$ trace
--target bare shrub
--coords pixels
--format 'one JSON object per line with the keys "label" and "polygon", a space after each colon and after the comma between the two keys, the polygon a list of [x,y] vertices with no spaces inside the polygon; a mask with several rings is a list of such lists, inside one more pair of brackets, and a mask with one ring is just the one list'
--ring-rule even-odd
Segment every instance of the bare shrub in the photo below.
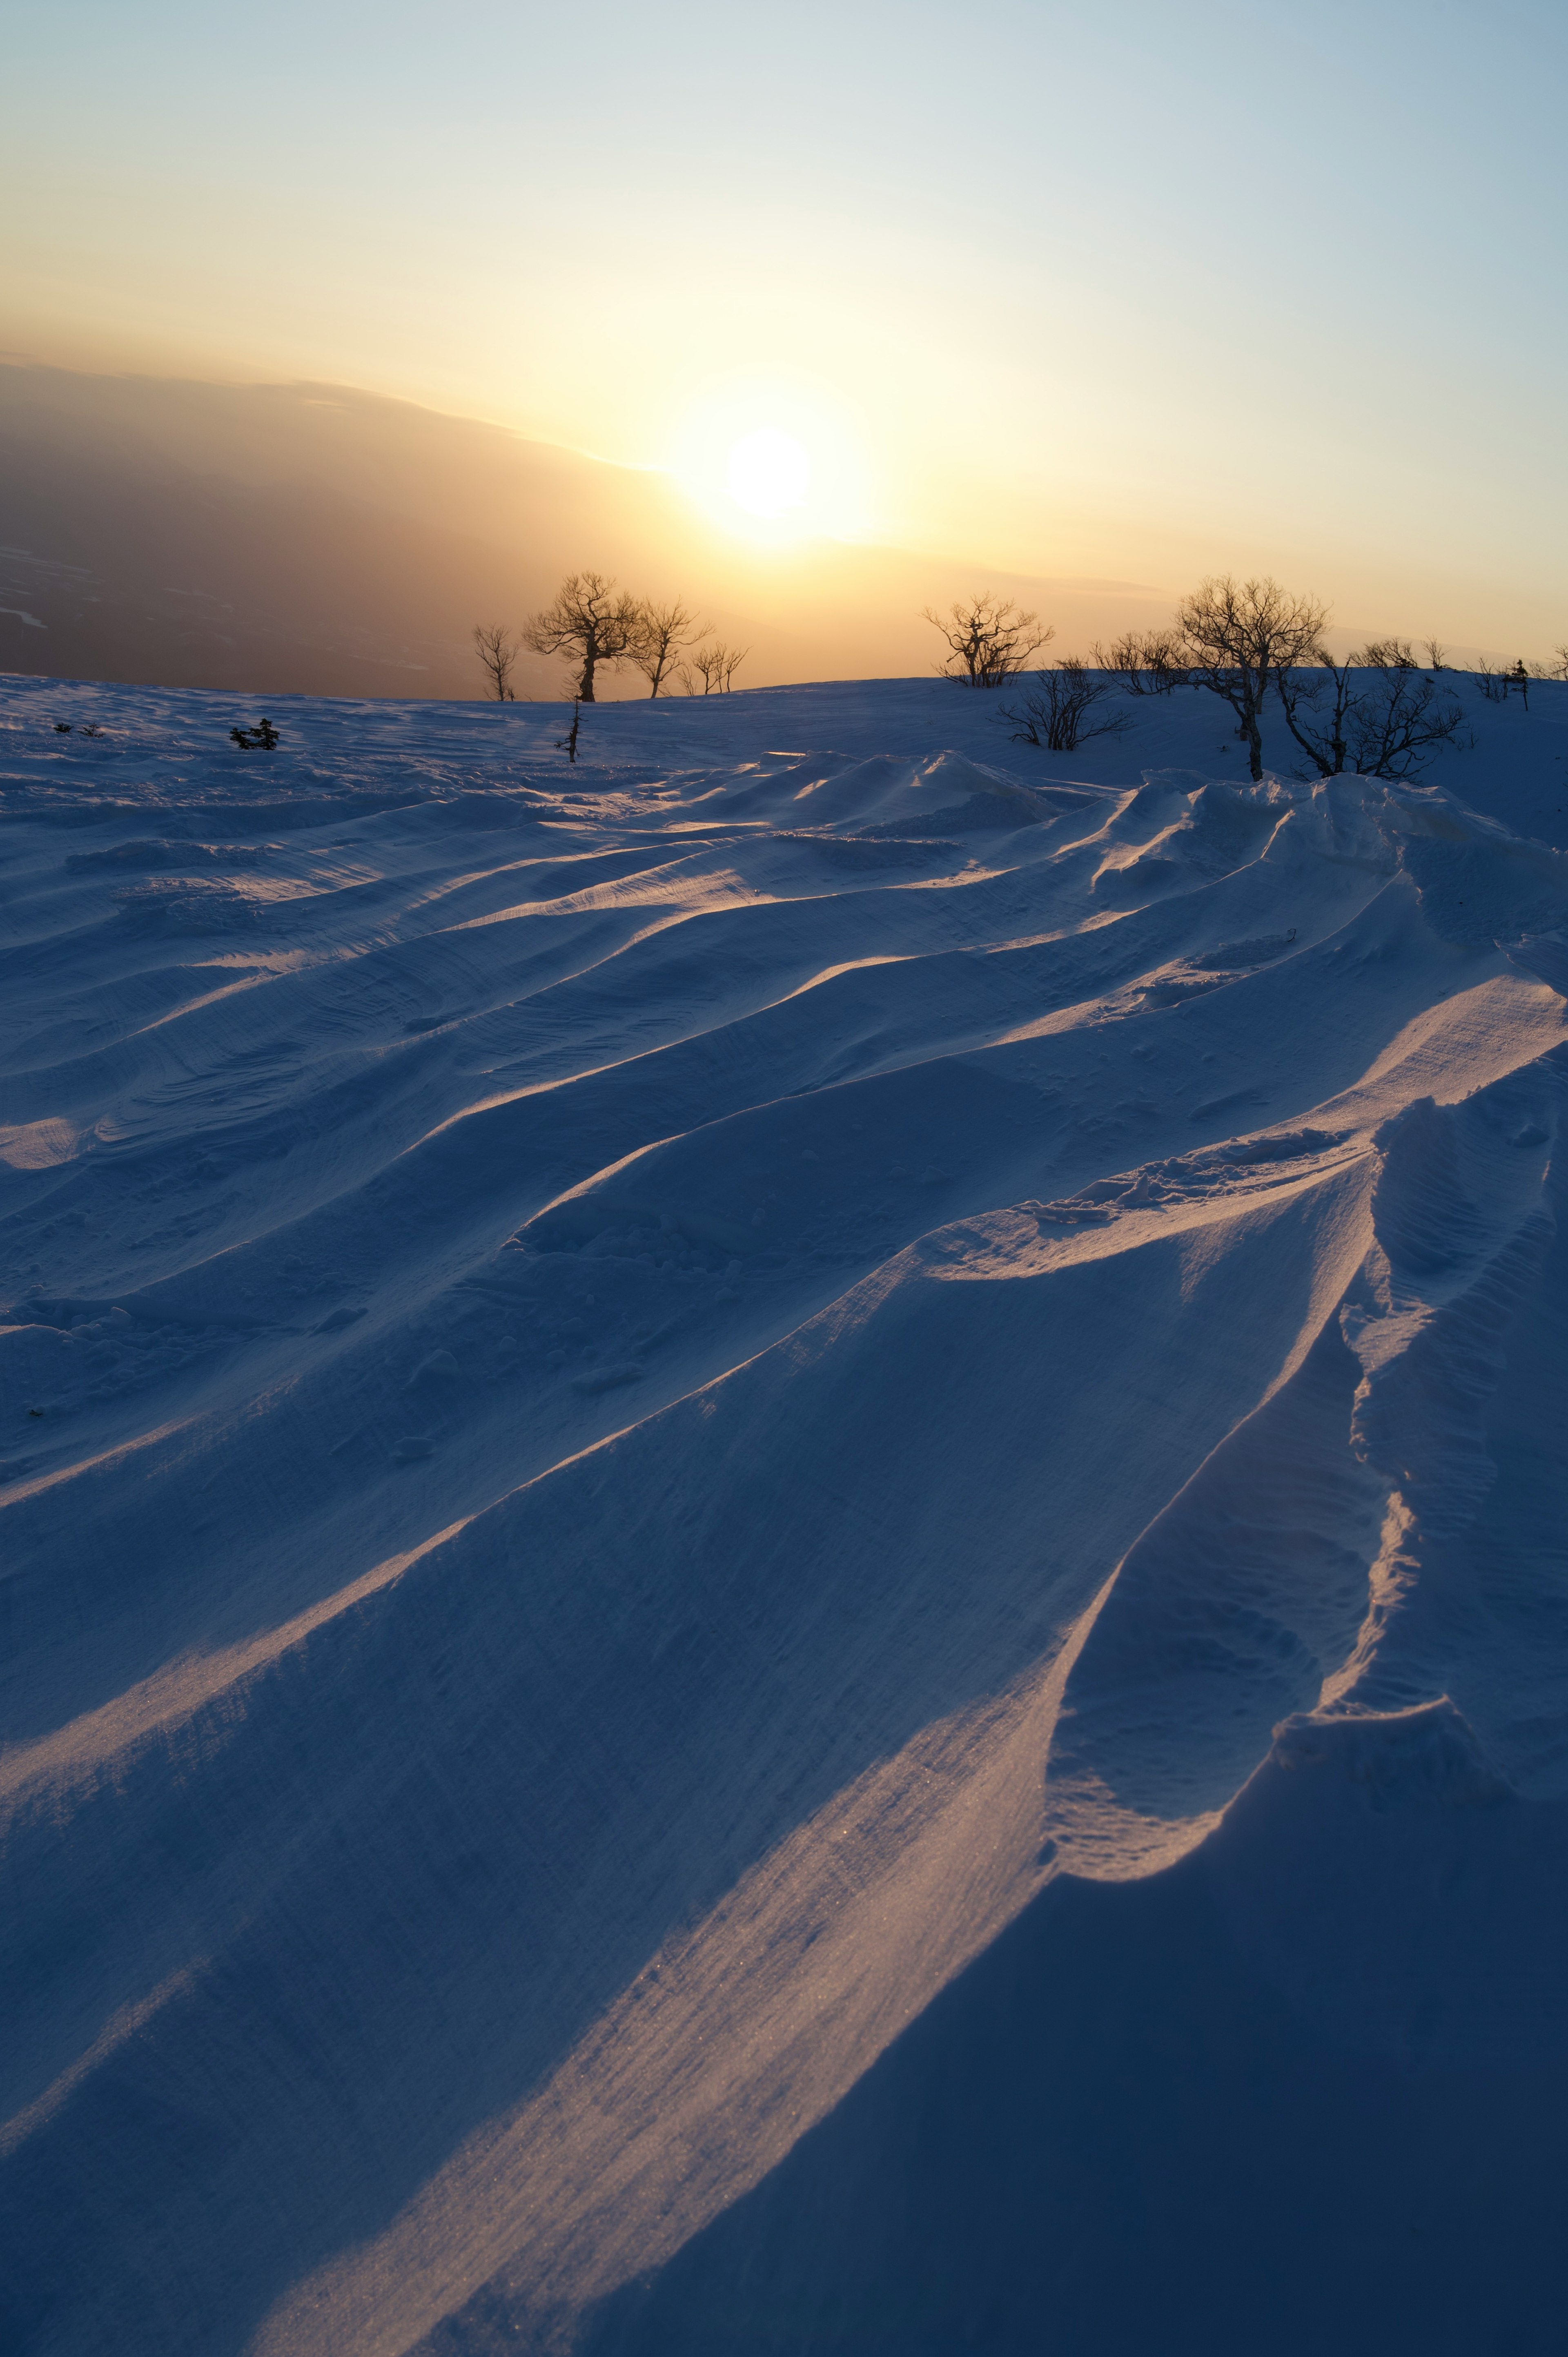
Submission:
{"label": "bare shrub", "polygon": [[1130,631],[1106,648],[1096,642],[1090,650],[1096,667],[1118,676],[1133,694],[1168,694],[1187,682],[1187,670],[1181,659],[1180,642],[1174,630],[1164,628],[1143,632]]}
{"label": "bare shrub", "polygon": [[1143,633],[1129,631],[1108,646],[1094,642],[1090,650],[1094,663],[1100,670],[1118,677],[1131,694],[1141,695],[1146,692],[1144,678],[1145,640]]}
{"label": "bare shrub", "polygon": [[1174,630],[1165,628],[1145,632],[1143,644],[1144,659],[1155,693],[1168,694],[1189,683],[1189,670],[1182,657],[1180,638]]}
{"label": "bare shrub", "polygon": [[490,683],[495,699],[501,702],[516,700],[510,682],[518,651],[505,626],[488,626],[475,625],[472,636],[478,660]]}
{"label": "bare shrub", "polygon": [[1434,639],[1430,639],[1423,642],[1431,672],[1435,675],[1447,668],[1445,647]]}
{"label": "bare shrub", "polygon": [[955,601],[946,618],[927,608],[922,616],[940,632],[950,652],[935,665],[938,674],[977,688],[993,689],[1019,673],[1055,636],[1054,626],[1041,630],[1037,615],[1018,608],[1014,602],[988,592],[973,594],[967,601]]}
{"label": "bare shrub", "polygon": [[1112,678],[1097,677],[1079,658],[1062,658],[1051,668],[1036,672],[1036,687],[1015,705],[1002,706],[995,717],[1009,727],[1014,740],[1056,752],[1071,751],[1095,737],[1122,735],[1132,723],[1131,715],[1101,708],[1118,691]]}
{"label": "bare shrub", "polygon": [[545,655],[564,654],[576,676],[572,694],[584,704],[595,702],[595,675],[598,665],[614,666],[630,655],[643,610],[637,600],[626,593],[617,594],[614,580],[591,570],[569,576],[551,606],[532,619],[522,631],[522,643],[532,651]]}
{"label": "bare shrub", "polygon": [[1414,671],[1418,666],[1410,641],[1392,637],[1384,640],[1369,641],[1354,660],[1360,664],[1384,671]]}
{"label": "bare shrub", "polygon": [[1226,699],[1236,715],[1239,733],[1249,745],[1251,774],[1255,781],[1263,777],[1261,716],[1268,689],[1284,670],[1316,660],[1326,610],[1316,598],[1290,594],[1270,577],[1239,583],[1228,576],[1209,577],[1180,603],[1175,619],[1188,681]]}
{"label": "bare shrub", "polygon": [[1282,670],[1275,681],[1291,733],[1312,762],[1312,775],[1337,775],[1347,770],[1397,781],[1416,778],[1443,746],[1473,744],[1458,700],[1440,694],[1435,683],[1413,663],[1388,658],[1389,641],[1375,642],[1337,664],[1319,648],[1314,668]]}
{"label": "bare shrub", "polygon": [[667,691],[667,681],[678,675],[677,658],[682,650],[709,636],[709,626],[698,623],[696,617],[679,599],[662,603],[645,599],[639,607],[638,625],[629,651],[630,659],[650,683],[650,698]]}

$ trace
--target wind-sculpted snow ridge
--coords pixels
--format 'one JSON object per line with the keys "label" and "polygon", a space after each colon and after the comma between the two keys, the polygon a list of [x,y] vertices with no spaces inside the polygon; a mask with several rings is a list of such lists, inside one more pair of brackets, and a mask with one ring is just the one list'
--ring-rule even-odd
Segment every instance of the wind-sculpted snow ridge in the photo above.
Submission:
{"label": "wind-sculpted snow ridge", "polygon": [[[414,2351],[1215,2351],[1538,2349],[1562,2266],[1530,2204],[1568,2064],[1565,1277],[1555,1151],[1568,1060],[1568,858],[1435,788],[1207,777],[1198,718],[1186,762],[1054,777],[968,750],[785,752],[788,694],[606,722],[597,765],[565,767],[553,711],[289,704],[277,754],[233,752],[220,698],[11,683],[4,694],[4,1508],[6,2347],[50,2357],[389,2357]],[[1486,2183],[1437,2162],[1433,2117],[1509,2149]],[[857,692],[854,740],[914,732],[897,683]],[[54,734],[55,707],[100,716],[105,738]],[[1225,2216],[1192,2207],[1201,2150]]]}

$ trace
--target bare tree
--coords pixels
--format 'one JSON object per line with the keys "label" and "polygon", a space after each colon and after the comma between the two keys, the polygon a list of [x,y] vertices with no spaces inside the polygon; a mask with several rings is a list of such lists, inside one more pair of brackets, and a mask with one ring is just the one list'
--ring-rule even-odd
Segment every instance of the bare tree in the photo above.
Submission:
{"label": "bare tree", "polygon": [[1558,679],[1568,680],[1568,645],[1562,645],[1553,650],[1553,660],[1550,667],[1550,675]]}
{"label": "bare tree", "polygon": [[1445,648],[1434,639],[1430,639],[1423,642],[1428,659],[1431,671],[1434,674],[1441,673],[1447,668]]}
{"label": "bare tree", "polygon": [[1435,682],[1412,662],[1387,659],[1390,642],[1374,642],[1337,665],[1319,648],[1314,669],[1284,668],[1275,681],[1292,735],[1310,759],[1315,774],[1337,775],[1347,770],[1398,781],[1417,777],[1442,746],[1467,742],[1462,705],[1451,696],[1440,696]]}
{"label": "bare tree", "polygon": [[575,701],[595,703],[595,672],[599,665],[612,666],[628,658],[635,642],[641,609],[638,601],[626,592],[617,594],[614,580],[591,570],[568,576],[552,605],[527,622],[521,642],[532,651],[544,655],[565,654],[576,676],[573,692]]}
{"label": "bare tree", "polygon": [[486,626],[475,625],[472,636],[478,659],[491,683],[495,699],[501,702],[517,700],[510,682],[518,650],[504,626]]}
{"label": "bare tree", "polygon": [[939,675],[962,682],[975,688],[993,689],[1016,673],[1055,637],[1054,626],[1040,630],[1037,615],[1019,609],[1013,601],[986,591],[954,603],[946,618],[927,608],[922,616],[940,632],[950,651],[936,666]]}
{"label": "bare tree", "polygon": [[734,675],[749,651],[731,648],[722,641],[715,640],[712,644],[697,643],[689,664],[682,664],[678,675],[683,693],[689,695],[730,693]]}
{"label": "bare tree", "polygon": [[1062,658],[1052,669],[1036,671],[1036,690],[1024,695],[1019,705],[1001,707],[995,717],[1010,727],[1014,740],[1058,752],[1073,750],[1095,737],[1122,735],[1132,723],[1131,715],[1098,710],[1116,691],[1111,680],[1094,677],[1079,658]]}
{"label": "bare tree", "polygon": [[650,683],[650,699],[665,692],[666,681],[676,673],[676,660],[682,650],[709,636],[711,626],[698,624],[696,617],[678,599],[663,604],[645,599],[639,608],[638,627],[629,650],[631,661]]}
{"label": "bare tree", "polygon": [[1289,594],[1270,577],[1239,583],[1228,576],[1208,578],[1178,606],[1175,621],[1189,681],[1226,699],[1237,716],[1238,733],[1248,741],[1251,779],[1261,781],[1263,772],[1260,719],[1267,691],[1283,670],[1316,660],[1327,610],[1316,599]]}

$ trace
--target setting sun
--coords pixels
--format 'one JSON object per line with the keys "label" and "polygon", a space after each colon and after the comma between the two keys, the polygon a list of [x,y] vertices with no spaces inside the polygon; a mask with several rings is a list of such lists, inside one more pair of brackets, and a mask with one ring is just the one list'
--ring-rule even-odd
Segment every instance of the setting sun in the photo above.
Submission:
{"label": "setting sun", "polygon": [[665,462],[686,492],[716,525],[761,547],[786,547],[814,537],[854,539],[865,535],[871,519],[864,420],[836,389],[802,371],[746,371],[693,391],[671,429]]}
{"label": "setting sun", "polygon": [[744,511],[757,517],[777,518],[801,505],[811,483],[812,469],[808,451],[798,439],[773,427],[763,427],[747,435],[735,444],[729,452],[725,481],[729,494]]}

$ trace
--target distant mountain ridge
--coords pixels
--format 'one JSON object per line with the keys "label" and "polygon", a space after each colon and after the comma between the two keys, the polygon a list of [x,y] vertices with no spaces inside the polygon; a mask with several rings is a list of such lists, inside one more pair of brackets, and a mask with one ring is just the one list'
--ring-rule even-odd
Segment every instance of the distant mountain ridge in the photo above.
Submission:
{"label": "distant mountain ridge", "polygon": [[[14,364],[0,367],[0,670],[272,694],[474,697],[481,686],[468,636],[476,620],[518,623],[575,567],[596,565],[640,591],[684,596],[749,651],[742,683],[922,672],[936,646],[919,611],[984,580],[1043,609],[1067,645],[1164,613],[1165,599],[1134,585],[1051,584],[890,549],[818,541],[786,553],[759,551],[704,522],[669,478],[524,439],[502,428],[333,385],[243,386],[105,375]],[[559,694],[559,665],[528,657],[519,672],[521,694]],[[612,697],[641,692],[630,673],[605,683]]]}

